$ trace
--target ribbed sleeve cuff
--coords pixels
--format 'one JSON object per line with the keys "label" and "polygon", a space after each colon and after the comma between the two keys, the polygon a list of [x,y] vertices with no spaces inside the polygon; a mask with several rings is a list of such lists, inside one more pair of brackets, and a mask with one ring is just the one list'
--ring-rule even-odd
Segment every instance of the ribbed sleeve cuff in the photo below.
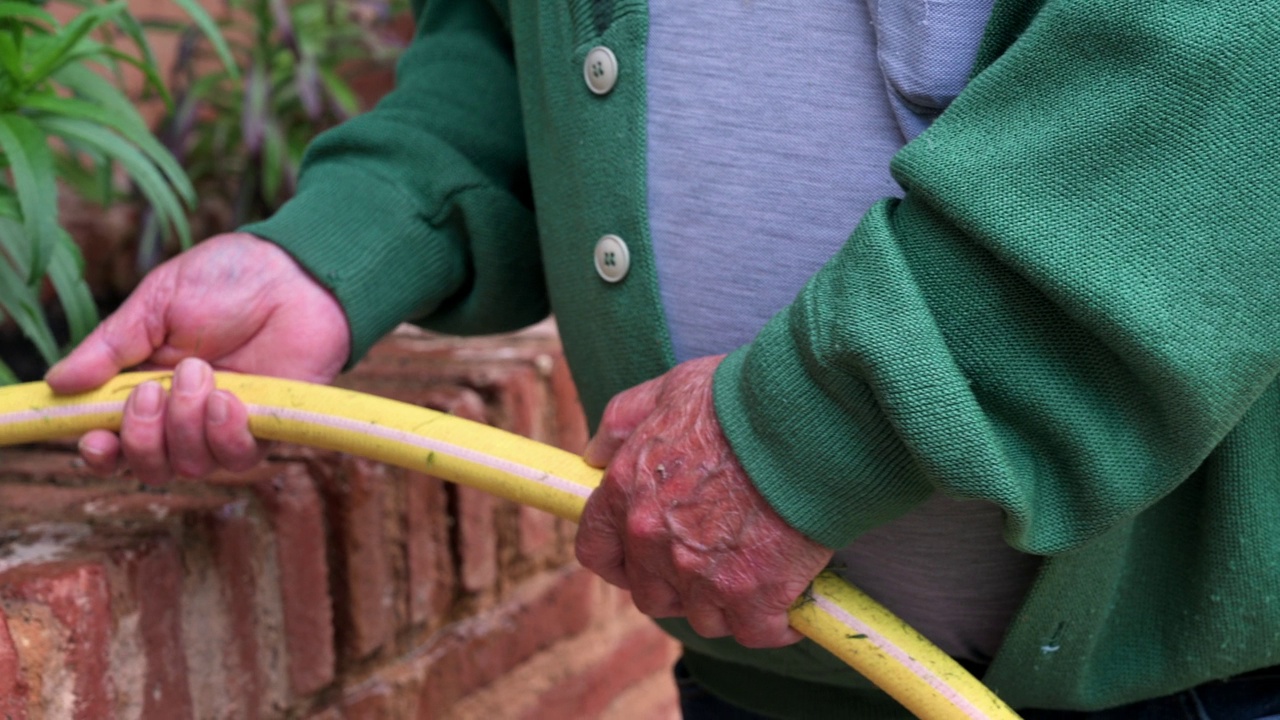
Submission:
{"label": "ribbed sleeve cuff", "polygon": [[925,499],[932,492],[910,455],[877,405],[867,385],[850,376],[822,369],[794,339],[790,309],[776,316],[750,345],[728,356],[718,368],[715,380],[715,398],[718,417],[732,448],[758,490],[788,523],[829,548],[842,548],[858,535],[896,517]]}
{"label": "ribbed sleeve cuff", "polygon": [[428,313],[457,290],[465,279],[465,254],[441,233],[436,232],[407,195],[392,184],[355,168],[333,166],[313,169],[298,194],[269,219],[241,229],[277,244],[289,253],[338,298],[350,324],[352,353],[347,367],[359,360],[376,341],[403,321]]}

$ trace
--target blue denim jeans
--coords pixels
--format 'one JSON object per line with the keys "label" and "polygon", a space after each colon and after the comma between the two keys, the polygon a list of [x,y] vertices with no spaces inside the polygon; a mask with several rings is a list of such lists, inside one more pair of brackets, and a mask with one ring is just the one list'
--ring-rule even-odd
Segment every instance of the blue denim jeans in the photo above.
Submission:
{"label": "blue denim jeans", "polygon": [[[1280,720],[1280,667],[1252,672],[1225,680],[1211,682],[1180,693],[1101,711],[1084,712],[1027,709],[1018,712],[1026,720]],[[722,700],[699,685],[680,662],[674,670],[684,720],[769,720],[764,716],[735,706]]]}

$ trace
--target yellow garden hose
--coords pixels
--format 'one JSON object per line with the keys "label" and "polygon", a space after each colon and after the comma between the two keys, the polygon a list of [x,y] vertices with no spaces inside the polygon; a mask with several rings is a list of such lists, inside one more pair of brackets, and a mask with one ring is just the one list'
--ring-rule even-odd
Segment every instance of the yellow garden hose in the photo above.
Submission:
{"label": "yellow garden hose", "polygon": [[[238,396],[248,406],[250,430],[255,437],[344,452],[422,472],[463,484],[576,521],[590,492],[601,480],[601,471],[587,465],[576,455],[497,429],[413,405],[332,387],[254,376],[217,373],[216,385]],[[928,720],[1007,720],[1018,716],[978,680],[898,618],[829,571],[820,575],[790,610],[791,625],[862,673],[919,717]],[[0,445],[13,445],[78,435],[93,429],[119,429],[125,398],[140,382],[155,379],[168,384],[170,373],[129,373],[118,376],[96,391],[74,396],[55,396],[44,382],[0,388]]]}

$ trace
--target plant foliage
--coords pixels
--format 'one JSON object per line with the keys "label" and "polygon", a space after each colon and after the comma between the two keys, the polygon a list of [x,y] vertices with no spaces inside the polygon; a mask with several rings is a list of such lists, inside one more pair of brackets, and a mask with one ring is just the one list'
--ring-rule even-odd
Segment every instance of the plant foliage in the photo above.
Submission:
{"label": "plant foliage", "polygon": [[[211,45],[190,29],[183,29],[170,83],[175,97],[172,113],[161,126],[160,137],[187,169],[202,199],[223,199],[230,208],[227,224],[232,227],[266,217],[293,194],[304,149],[318,133],[361,111],[358,95],[345,78],[355,65],[390,66],[403,47],[385,32],[391,19],[408,10],[403,0],[225,0],[227,11],[219,22],[240,73],[212,68]],[[154,235],[144,243],[139,257],[159,259]]]}
{"label": "plant foliage", "polygon": [[[195,190],[180,165],[152,134],[122,88],[124,66],[140,72],[147,90],[171,103],[143,28],[123,1],[75,0],[56,8],[22,0],[0,0],[0,319],[11,318],[50,365],[61,353],[40,298],[46,282],[51,285],[68,321],[71,345],[80,341],[98,322],[96,307],[83,278],[83,257],[59,222],[57,198],[59,181],[76,188],[96,183],[99,197],[110,198],[117,173],[127,176],[154,208],[158,232],[176,237],[184,246],[191,242],[185,209],[195,202]],[[234,75],[229,49],[210,16],[193,0],[175,0],[187,13]],[[13,373],[0,361],[0,382],[13,382]],[[72,16],[63,23],[58,14]]]}

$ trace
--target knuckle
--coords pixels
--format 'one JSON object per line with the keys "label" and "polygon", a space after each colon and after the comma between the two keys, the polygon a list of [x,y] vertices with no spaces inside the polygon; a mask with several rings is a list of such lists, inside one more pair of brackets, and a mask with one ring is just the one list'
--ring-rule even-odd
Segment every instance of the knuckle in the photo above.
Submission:
{"label": "knuckle", "polygon": [[626,522],[626,534],[634,540],[646,543],[656,542],[666,537],[666,528],[661,518],[653,514],[641,512],[631,513]]}
{"label": "knuckle", "polygon": [[678,547],[672,558],[673,565],[679,574],[687,576],[700,576],[705,572],[707,565],[707,561],[703,554]]}
{"label": "knuckle", "polygon": [[760,591],[759,584],[751,578],[741,574],[731,573],[718,576],[716,582],[718,590],[724,597],[733,601],[747,601],[759,597]]}
{"label": "knuckle", "polygon": [[643,613],[651,617],[669,617],[679,614],[680,605],[678,599],[673,596],[671,592],[664,587],[639,587],[632,590],[634,604]]}
{"label": "knuckle", "polygon": [[147,460],[160,454],[159,448],[161,444],[156,433],[152,432],[144,432],[126,427],[120,438],[121,448],[131,464],[149,464]]}
{"label": "knuckle", "polygon": [[200,459],[184,458],[177,458],[172,461],[171,468],[176,475],[189,479],[198,479],[203,477],[209,473],[212,469],[209,463],[204,462]]}
{"label": "knuckle", "polygon": [[619,427],[621,423],[621,417],[624,410],[625,400],[625,395],[616,395],[607,403],[601,419],[600,430],[612,439],[618,439],[622,434]]}
{"label": "knuckle", "polygon": [[732,634],[736,641],[745,647],[756,649],[761,649],[777,647],[786,644],[778,635],[771,625],[767,623],[745,623],[732,625]]}

